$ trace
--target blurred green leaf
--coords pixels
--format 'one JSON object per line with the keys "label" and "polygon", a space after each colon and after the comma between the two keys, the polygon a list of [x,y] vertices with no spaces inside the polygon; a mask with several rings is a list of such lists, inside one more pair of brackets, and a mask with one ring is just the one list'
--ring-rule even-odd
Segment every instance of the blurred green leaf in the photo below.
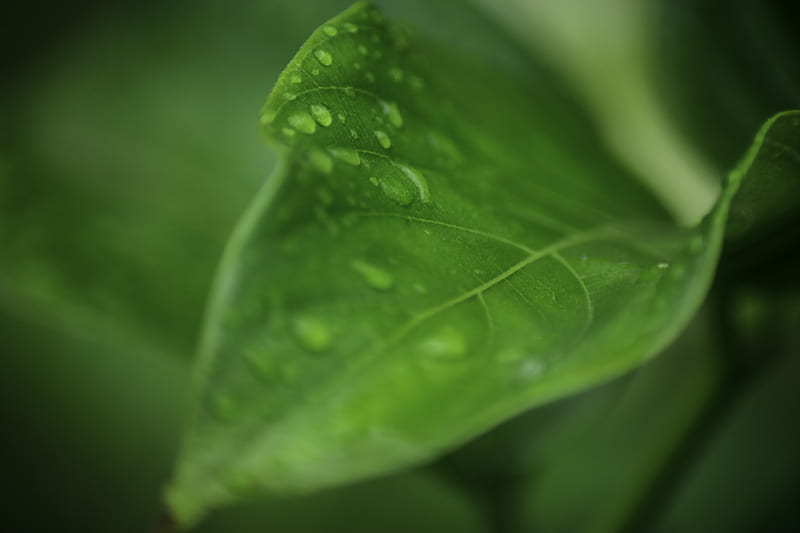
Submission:
{"label": "blurred green leaf", "polygon": [[[358,480],[429,459],[521,411],[617,375],[651,357],[673,339],[702,301],[715,267],[730,201],[762,148],[766,131],[798,115],[786,114],[765,125],[748,157],[734,173],[714,211],[695,229],[676,228],[649,194],[596,146],[590,133],[568,104],[545,89],[417,40],[404,29],[385,23],[380,12],[365,4],[358,4],[316,30],[283,72],[261,115],[266,134],[286,146],[286,164],[269,181],[242,220],[226,252],[202,343],[194,399],[196,408],[167,498],[178,521],[190,524],[209,509],[260,494],[302,492]],[[795,144],[796,127],[780,133],[786,143]]]}

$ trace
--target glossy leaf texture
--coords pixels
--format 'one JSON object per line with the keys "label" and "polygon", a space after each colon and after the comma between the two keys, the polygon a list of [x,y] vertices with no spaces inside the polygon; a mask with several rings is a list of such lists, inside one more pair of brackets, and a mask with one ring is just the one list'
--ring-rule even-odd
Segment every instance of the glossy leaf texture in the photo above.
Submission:
{"label": "glossy leaf texture", "polygon": [[178,522],[190,525],[209,509],[260,495],[305,492],[368,478],[425,461],[524,410],[614,377],[652,357],[677,335],[702,300],[713,275],[730,201],[756,152],[732,176],[716,207],[697,228],[678,228],[648,192],[601,148],[586,121],[552,89],[451,53],[389,23],[369,4],[358,4],[316,30],[282,74],[260,118],[267,138],[285,147],[284,165],[267,183],[239,224],[223,259],[210,306],[196,370],[195,406],[167,500]]}

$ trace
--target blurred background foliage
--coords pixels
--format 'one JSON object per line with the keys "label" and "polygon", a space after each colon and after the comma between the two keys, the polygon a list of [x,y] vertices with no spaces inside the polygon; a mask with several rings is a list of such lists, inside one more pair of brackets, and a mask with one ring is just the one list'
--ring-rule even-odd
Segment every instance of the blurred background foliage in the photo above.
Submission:
{"label": "blurred background foliage", "polygon": [[[279,156],[260,141],[256,116],[280,70],[315,27],[348,5],[348,1],[325,0],[231,3],[214,0],[33,2],[4,6],[0,53],[0,354],[0,416],[5,429],[0,466],[4,531],[147,531],[159,513],[160,490],[169,473],[184,410],[185,389],[208,286],[231,227]],[[800,480],[800,432],[796,420],[800,399],[800,288],[797,282],[796,230],[791,230],[759,260],[721,280],[721,304],[709,304],[680,340],[659,359],[613,383],[526,414],[420,470],[305,498],[251,504],[216,514],[197,531],[353,532],[432,531],[484,532],[799,531],[796,504]],[[794,2],[693,0],[636,2],[615,0],[599,10],[580,0],[550,4],[525,0],[486,2],[384,0],[380,7],[437,39],[544,83],[572,82],[574,102],[585,107],[600,136],[636,170],[690,150],[690,168],[703,170],[695,182],[669,181],[660,193],[689,203],[712,190],[769,114],[800,104],[800,43],[791,23],[800,17]],[[619,133],[627,127],[656,142],[620,144]],[[649,122],[623,105],[633,94],[651,115]],[[661,162],[666,176],[678,169]],[[544,28],[546,43],[533,31]]]}

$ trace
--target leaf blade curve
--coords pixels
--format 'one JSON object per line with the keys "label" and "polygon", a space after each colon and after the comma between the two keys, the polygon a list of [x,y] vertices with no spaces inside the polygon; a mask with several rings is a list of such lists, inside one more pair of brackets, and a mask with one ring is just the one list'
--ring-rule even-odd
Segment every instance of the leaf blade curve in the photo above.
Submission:
{"label": "leaf blade curve", "polygon": [[656,201],[599,148],[582,118],[549,87],[512,77],[430,45],[422,47],[368,4],[357,4],[316,31],[283,73],[261,114],[264,132],[285,146],[285,166],[267,182],[230,242],[211,304],[197,369],[196,410],[167,500],[180,521],[190,523],[209,508],[258,494],[303,492],[374,476],[425,460],[523,410],[619,374],[651,356],[675,336],[699,304],[711,280],[732,187],[712,215],[697,229],[676,228]]}

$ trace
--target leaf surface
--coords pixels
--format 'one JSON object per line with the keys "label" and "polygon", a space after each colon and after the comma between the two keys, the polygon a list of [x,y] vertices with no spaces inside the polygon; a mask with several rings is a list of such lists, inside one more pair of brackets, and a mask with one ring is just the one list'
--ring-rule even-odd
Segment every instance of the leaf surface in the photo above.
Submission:
{"label": "leaf surface", "polygon": [[714,211],[696,228],[677,228],[654,198],[601,148],[583,116],[547,84],[515,77],[432,45],[387,21],[368,4],[358,4],[316,30],[283,72],[261,115],[265,136],[285,147],[284,166],[270,179],[242,219],[223,259],[200,348],[195,387],[195,408],[167,500],[180,523],[193,523],[208,509],[258,495],[304,492],[367,478],[424,461],[522,411],[618,375],[656,354],[680,331],[704,297],[714,271],[729,203],[745,170],[735,173]]}

